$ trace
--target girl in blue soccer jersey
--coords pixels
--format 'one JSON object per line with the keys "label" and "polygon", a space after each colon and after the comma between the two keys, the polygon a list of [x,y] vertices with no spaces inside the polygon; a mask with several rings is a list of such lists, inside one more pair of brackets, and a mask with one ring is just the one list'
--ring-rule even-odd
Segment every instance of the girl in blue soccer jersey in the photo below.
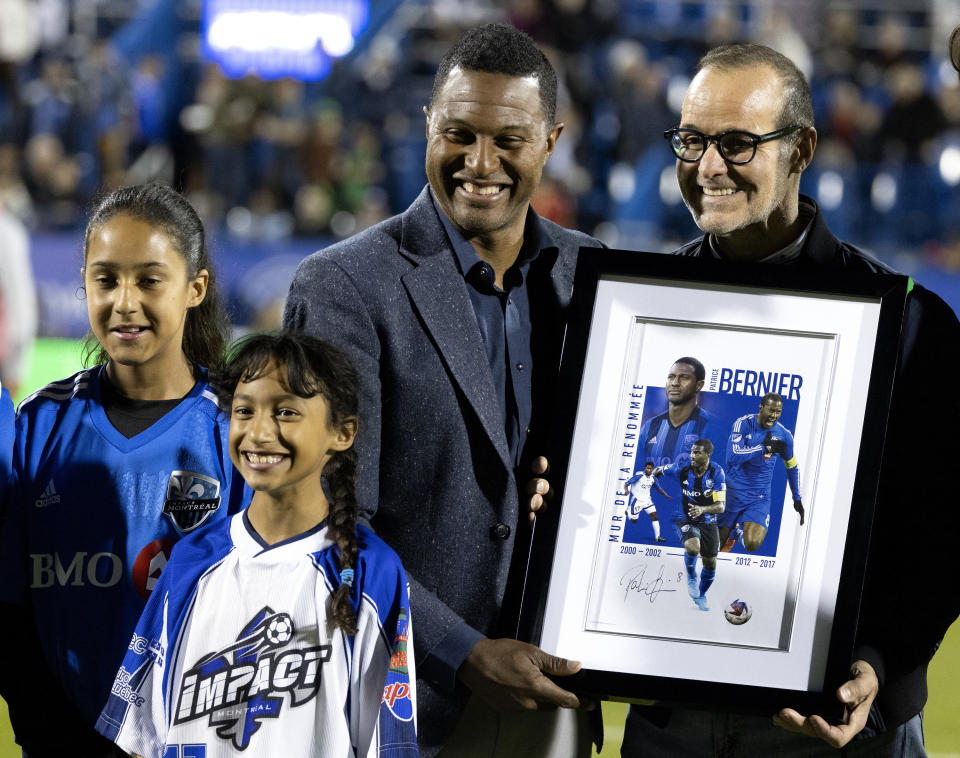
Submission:
{"label": "girl in blue soccer jersey", "polygon": [[148,758],[246,756],[349,757],[416,757],[414,676],[406,575],[396,554],[357,519],[355,491],[356,455],[351,448],[357,429],[357,376],[343,352],[309,336],[255,335],[239,342],[220,383],[222,402],[231,411],[230,456],[254,494],[247,510],[178,544],[135,631],[97,728],[129,753]]}
{"label": "girl in blue soccer jersey", "polygon": [[116,748],[93,729],[137,620],[176,540],[239,511],[243,487],[228,457],[228,417],[220,412],[204,368],[222,358],[226,321],[217,295],[202,223],[193,208],[176,192],[159,184],[118,189],[104,198],[92,215],[84,236],[82,276],[91,328],[88,352],[97,365],[39,390],[21,404],[17,416],[9,515],[0,553],[1,650],[15,650],[17,659],[0,664],[0,689],[9,706],[17,739],[31,757],[53,755],[112,756]]}

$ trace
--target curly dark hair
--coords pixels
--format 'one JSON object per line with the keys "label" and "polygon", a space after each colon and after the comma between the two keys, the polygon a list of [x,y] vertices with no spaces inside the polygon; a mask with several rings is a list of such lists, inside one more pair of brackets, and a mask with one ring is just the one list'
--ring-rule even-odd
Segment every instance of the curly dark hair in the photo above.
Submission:
{"label": "curly dark hair", "polygon": [[[203,302],[187,311],[183,336],[182,349],[187,358],[196,365],[208,367],[216,365],[222,358],[229,331],[229,321],[217,288],[215,274],[207,246],[203,224],[195,210],[185,198],[170,187],[152,183],[115,189],[100,200],[91,215],[84,235],[83,260],[86,266],[89,242],[94,232],[114,217],[124,215],[144,222],[163,231],[187,265],[187,277],[193,280],[202,269],[208,272],[207,290]],[[110,356],[90,332],[85,339],[84,364],[108,362]]]}
{"label": "curly dark hair", "polygon": [[[275,332],[247,335],[231,345],[225,362],[215,370],[212,381],[222,409],[229,414],[233,396],[239,383],[248,383],[264,375],[274,365],[282,367],[289,391],[300,397],[307,398],[320,394],[327,402],[331,427],[336,429],[351,421],[356,421],[358,413],[358,376],[350,360],[344,352],[327,342],[300,333]],[[353,448],[334,453],[323,469],[322,475],[326,481],[331,502],[328,518],[328,532],[336,544],[340,569],[355,569],[358,555],[356,523],[358,514],[356,495],[357,456]],[[351,599],[351,584],[341,582],[331,598],[331,615],[337,625],[349,635],[357,632],[356,612]]]}
{"label": "curly dark hair", "polygon": [[544,54],[529,36],[508,24],[493,23],[469,29],[443,56],[434,79],[430,104],[436,100],[451,71],[456,68],[472,71],[525,77],[536,76],[545,121],[548,129],[554,126],[556,115],[557,83],[556,72]]}

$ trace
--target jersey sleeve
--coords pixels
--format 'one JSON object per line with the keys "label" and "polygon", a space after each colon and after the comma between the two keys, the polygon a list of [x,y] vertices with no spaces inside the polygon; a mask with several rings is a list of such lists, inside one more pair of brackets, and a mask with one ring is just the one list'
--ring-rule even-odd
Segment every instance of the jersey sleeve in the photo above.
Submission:
{"label": "jersey sleeve", "polygon": [[358,631],[353,643],[353,665],[351,671],[351,738],[357,755],[366,758],[415,758],[419,756],[416,734],[416,679],[407,577],[396,554],[376,537],[365,535],[365,554],[361,561],[362,593],[358,601]]}
{"label": "jersey sleeve", "polygon": [[167,624],[170,596],[167,578],[173,573],[169,563],[160,578],[135,629],[112,687],[110,696],[96,724],[97,730],[128,753],[141,755],[145,758],[162,758],[168,730],[165,703],[165,681],[167,673],[168,631]]}
{"label": "jersey sleeve", "polygon": [[28,435],[26,414],[16,417],[14,438],[11,451],[11,466],[7,484],[3,513],[4,518],[0,519],[0,602],[21,606],[27,604],[28,572],[27,525],[27,506],[23,492],[23,486],[29,478],[25,472],[25,440]]}
{"label": "jersey sleeve", "polygon": [[734,468],[757,456],[763,456],[763,443],[751,443],[749,432],[748,423],[750,416],[735,421],[727,441],[726,462],[727,468]]}
{"label": "jersey sleeve", "polygon": [[675,462],[664,467],[661,471],[663,476],[668,476],[677,481],[679,481],[679,475],[680,467],[679,463]]}
{"label": "jersey sleeve", "polygon": [[182,633],[188,626],[194,606],[198,584],[205,573],[215,568],[232,547],[229,535],[231,520],[227,519],[203,531],[192,533],[176,544],[138,622],[112,686],[109,698],[96,724],[97,730],[129,753],[135,753],[148,758],[162,758],[169,727],[167,716],[174,706],[167,699],[173,696],[167,684],[176,665],[176,654]]}
{"label": "jersey sleeve", "polygon": [[725,505],[726,497],[726,477],[724,469],[719,465],[715,467],[714,475],[713,498],[714,503],[720,503]]}
{"label": "jersey sleeve", "polygon": [[788,430],[786,434],[787,449],[786,453],[781,456],[784,462],[787,474],[788,481],[791,491],[794,500],[802,500],[801,495],[799,477],[799,468],[794,449],[794,437]]}

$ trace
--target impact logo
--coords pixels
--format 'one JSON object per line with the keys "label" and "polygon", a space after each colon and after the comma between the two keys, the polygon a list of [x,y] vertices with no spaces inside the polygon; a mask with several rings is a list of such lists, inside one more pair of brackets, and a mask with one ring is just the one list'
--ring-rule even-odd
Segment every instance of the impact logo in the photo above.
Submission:
{"label": "impact logo", "polygon": [[173,471],[169,478],[163,512],[169,516],[179,532],[188,532],[197,528],[214,512],[220,507],[220,481],[199,473],[186,471]]}
{"label": "impact logo", "polygon": [[331,644],[291,649],[296,632],[290,615],[264,607],[243,629],[236,642],[217,652],[206,655],[182,676],[174,723],[178,724],[205,717],[220,738],[231,741],[235,750],[246,750],[262,719],[278,717],[284,704],[283,693],[289,693],[290,707],[302,705],[315,697],[321,682],[321,664],[331,659]]}
{"label": "impact logo", "polygon": [[401,721],[411,721],[413,717],[413,706],[407,661],[408,620],[405,609],[401,609],[398,618],[396,635],[391,655],[391,659],[381,702],[395,718]]}

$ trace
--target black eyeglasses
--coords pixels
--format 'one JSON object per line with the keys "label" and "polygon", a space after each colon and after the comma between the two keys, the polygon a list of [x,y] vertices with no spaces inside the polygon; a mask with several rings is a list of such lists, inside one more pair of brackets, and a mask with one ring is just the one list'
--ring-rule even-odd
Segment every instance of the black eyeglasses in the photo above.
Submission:
{"label": "black eyeglasses", "polygon": [[713,135],[707,135],[693,129],[674,127],[664,132],[664,137],[668,140],[677,158],[685,162],[695,163],[700,161],[710,142],[715,142],[722,158],[729,163],[737,165],[747,164],[754,158],[759,144],[783,137],[805,127],[799,125],[792,125],[761,135],[757,135],[746,131],[732,130]]}

